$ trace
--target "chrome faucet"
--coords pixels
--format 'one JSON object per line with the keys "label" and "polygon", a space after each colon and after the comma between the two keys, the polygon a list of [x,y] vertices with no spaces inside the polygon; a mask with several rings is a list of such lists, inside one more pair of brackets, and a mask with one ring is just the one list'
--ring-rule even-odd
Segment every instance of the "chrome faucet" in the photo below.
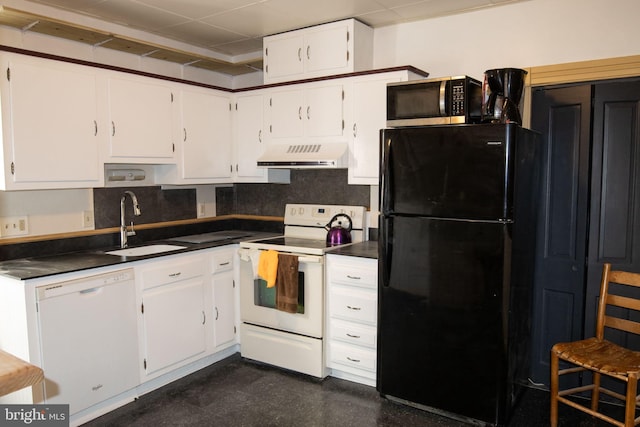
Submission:
{"label": "chrome faucet", "polygon": [[120,205],[120,212],[121,218],[120,233],[121,241],[120,248],[126,248],[128,244],[127,242],[128,236],[132,236],[136,234],[133,225],[133,221],[131,221],[131,227],[130,232],[127,228],[125,221],[125,200],[128,193],[132,201],[133,205],[133,212],[135,216],[139,216],[141,213],[136,195],[131,191],[125,191],[121,198]]}

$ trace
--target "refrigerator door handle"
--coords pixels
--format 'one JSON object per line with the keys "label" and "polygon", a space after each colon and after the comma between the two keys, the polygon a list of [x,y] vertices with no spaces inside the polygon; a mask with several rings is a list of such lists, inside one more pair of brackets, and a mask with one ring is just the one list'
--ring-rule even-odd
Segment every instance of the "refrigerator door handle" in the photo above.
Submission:
{"label": "refrigerator door handle", "polygon": [[389,213],[393,205],[391,189],[391,180],[389,167],[390,163],[391,149],[391,138],[385,136],[385,131],[383,128],[380,132],[380,136],[382,144],[381,155],[382,155],[380,169],[380,189],[381,211],[382,215],[385,215]]}
{"label": "refrigerator door handle", "polygon": [[391,234],[392,236],[390,223],[391,219],[387,217],[381,217],[379,241],[384,243],[380,245],[379,277],[381,287],[389,287],[389,275],[392,259],[392,245],[390,241]]}

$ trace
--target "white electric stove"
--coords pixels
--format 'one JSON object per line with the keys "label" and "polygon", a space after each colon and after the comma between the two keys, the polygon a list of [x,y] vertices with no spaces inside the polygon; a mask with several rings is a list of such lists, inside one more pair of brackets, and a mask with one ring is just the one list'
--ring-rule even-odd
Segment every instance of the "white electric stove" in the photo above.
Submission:
{"label": "white electric stove", "polygon": [[[366,219],[366,208],[361,206],[293,204],[286,205],[284,235],[278,237],[242,242],[239,249],[240,257],[241,354],[246,358],[321,378],[326,376],[323,341],[324,321],[324,254],[340,246],[328,246],[326,242],[327,231],[325,227],[337,213],[347,214],[352,220],[352,243],[362,241],[367,232]],[[298,256],[298,313],[289,313],[275,309],[275,288],[265,288],[264,282],[255,279],[253,264],[261,251],[271,250]]]}

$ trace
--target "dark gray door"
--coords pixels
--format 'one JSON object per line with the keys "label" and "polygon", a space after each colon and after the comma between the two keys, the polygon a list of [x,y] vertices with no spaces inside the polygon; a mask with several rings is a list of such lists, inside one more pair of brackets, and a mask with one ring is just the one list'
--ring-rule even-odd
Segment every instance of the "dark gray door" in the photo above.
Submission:
{"label": "dark gray door", "polygon": [[[575,340],[594,335],[596,310],[603,262],[611,262],[614,267],[640,272],[640,82],[627,80],[589,85],[534,90],[532,128],[541,132],[545,143],[546,157],[544,195],[541,209],[536,260],[532,355],[532,380],[549,386],[549,350],[555,342]],[[622,341],[622,337],[607,337],[639,351],[640,339]]]}
{"label": "dark gray door", "polygon": [[[585,332],[592,335],[595,327],[596,307],[603,263],[610,262],[614,268],[640,272],[640,82],[630,82],[603,83],[595,86],[593,126],[592,170],[586,304],[585,313]],[[640,341],[633,342],[620,342],[640,351]]]}
{"label": "dark gray door", "polygon": [[541,200],[538,230],[534,295],[534,315],[532,321],[533,334],[531,379],[537,383],[549,385],[549,351],[555,342],[579,339],[583,336],[585,285],[584,268],[587,245],[586,235],[588,214],[590,124],[591,120],[591,84],[572,87],[534,90],[533,97],[532,129],[542,133],[544,148],[543,194]]}

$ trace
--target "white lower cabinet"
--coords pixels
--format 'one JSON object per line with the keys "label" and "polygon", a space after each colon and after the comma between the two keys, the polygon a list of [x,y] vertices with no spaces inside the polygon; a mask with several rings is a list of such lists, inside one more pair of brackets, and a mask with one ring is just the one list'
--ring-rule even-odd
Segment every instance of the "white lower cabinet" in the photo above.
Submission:
{"label": "white lower cabinet", "polygon": [[145,376],[152,376],[158,372],[189,360],[205,352],[206,346],[205,277],[205,264],[202,255],[173,257],[161,263],[153,263],[141,268],[143,292],[140,313],[143,326],[143,336],[141,348],[143,356],[143,368]]}
{"label": "white lower cabinet", "polygon": [[211,282],[213,294],[213,309],[211,314],[213,321],[213,345],[215,349],[222,349],[237,343],[237,317],[238,311],[236,305],[238,301],[234,275],[234,258],[237,251],[235,247],[219,249],[212,253],[211,258],[212,275]]}
{"label": "white lower cabinet", "polygon": [[333,376],[373,386],[376,382],[377,298],[377,260],[366,258],[328,254],[326,258],[327,323],[326,362]]}

